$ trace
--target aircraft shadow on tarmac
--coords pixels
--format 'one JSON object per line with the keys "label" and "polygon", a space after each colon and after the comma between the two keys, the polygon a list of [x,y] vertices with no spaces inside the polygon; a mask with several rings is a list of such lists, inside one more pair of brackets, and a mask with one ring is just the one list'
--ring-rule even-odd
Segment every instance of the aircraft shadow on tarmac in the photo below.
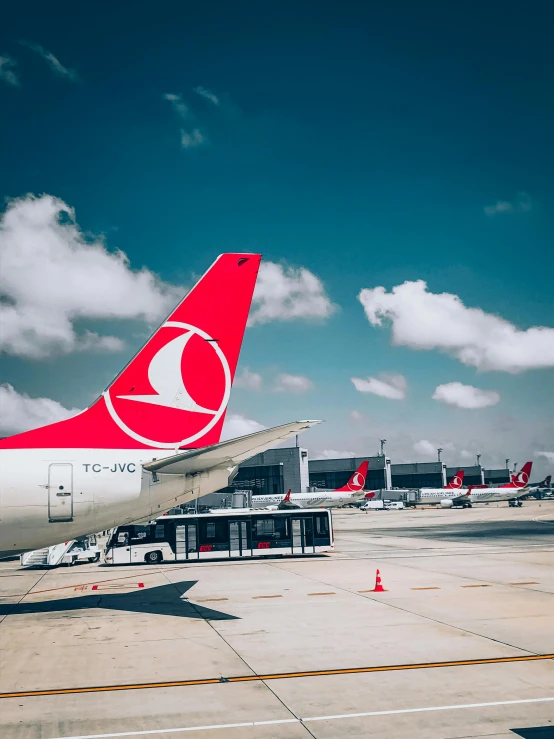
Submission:
{"label": "aircraft shadow on tarmac", "polygon": [[34,602],[11,604],[0,604],[0,616],[24,614],[49,613],[92,609],[97,608],[118,611],[182,617],[207,620],[234,620],[238,617],[192,603],[183,595],[199,581],[185,581],[149,588],[141,588],[128,593],[107,593],[100,590],[96,594]]}

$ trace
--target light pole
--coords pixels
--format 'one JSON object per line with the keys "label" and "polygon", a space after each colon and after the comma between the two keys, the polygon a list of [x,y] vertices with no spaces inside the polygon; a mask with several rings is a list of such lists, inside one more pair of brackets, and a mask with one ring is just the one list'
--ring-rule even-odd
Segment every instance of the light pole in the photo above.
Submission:
{"label": "light pole", "polygon": [[477,464],[478,468],[480,465],[480,459],[482,455],[481,454],[477,454],[476,456]]}
{"label": "light pole", "polygon": [[517,469],[518,463],[516,463],[518,462],[514,463],[514,467],[513,471],[514,475],[517,471]]}
{"label": "light pole", "polygon": [[506,469],[509,469],[509,465],[510,459],[508,458],[505,459]]}
{"label": "light pole", "polygon": [[440,463],[441,459],[441,454],[443,450],[443,448],[439,448],[437,449],[438,455],[438,460]]}
{"label": "light pole", "polygon": [[387,439],[381,439],[380,442],[380,456],[385,456],[384,451],[386,440]]}

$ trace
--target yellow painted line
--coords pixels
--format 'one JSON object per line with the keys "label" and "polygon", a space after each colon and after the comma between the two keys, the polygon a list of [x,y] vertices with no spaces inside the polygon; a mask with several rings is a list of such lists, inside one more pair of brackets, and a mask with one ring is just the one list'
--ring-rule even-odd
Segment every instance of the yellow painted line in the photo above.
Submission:
{"label": "yellow painted line", "polygon": [[463,585],[460,587],[465,588],[476,588],[487,587],[491,587],[491,585],[489,584],[472,584],[470,585]]}
{"label": "yellow painted line", "polygon": [[252,596],[252,599],[265,599],[280,598],[284,596],[280,595],[266,595]]}
{"label": "yellow painted line", "polygon": [[197,602],[199,603],[204,602],[213,602],[226,601],[229,599],[226,597],[220,597],[218,598],[196,598],[192,601],[192,599],[188,599],[192,602]]}
{"label": "yellow painted line", "polygon": [[554,654],[540,654],[455,661],[360,667],[270,674],[198,679],[175,681],[97,686],[43,690],[34,690],[0,693],[0,699],[59,695],[83,693],[91,693],[192,686],[226,683],[236,683],[258,681],[353,674],[438,668],[510,663],[546,660],[554,660]]}
{"label": "yellow painted line", "polygon": [[330,592],[324,592],[308,593],[308,596],[323,596],[336,594],[337,593],[332,591]]}
{"label": "yellow painted line", "polygon": [[433,586],[435,587],[421,587],[411,588],[411,590],[417,591],[434,590],[438,590],[441,588],[439,587]]}

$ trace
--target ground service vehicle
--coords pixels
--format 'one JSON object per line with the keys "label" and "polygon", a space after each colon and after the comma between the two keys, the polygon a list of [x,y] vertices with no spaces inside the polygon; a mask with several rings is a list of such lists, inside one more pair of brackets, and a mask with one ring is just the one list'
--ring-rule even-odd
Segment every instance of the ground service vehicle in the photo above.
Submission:
{"label": "ground service vehicle", "polygon": [[154,564],[164,561],[192,561],[212,559],[283,555],[304,555],[331,551],[333,546],[332,517],[328,509],[278,511],[231,511],[227,513],[171,516],[165,515],[146,525],[125,525],[114,529],[107,543],[104,558],[107,564],[149,563]]}
{"label": "ground service vehicle", "polygon": [[61,565],[66,565],[71,566],[80,562],[97,562],[100,558],[101,551],[98,544],[96,535],[92,534],[78,539],[68,541],[52,546],[23,553],[20,557],[20,562],[22,567],[55,567]]}

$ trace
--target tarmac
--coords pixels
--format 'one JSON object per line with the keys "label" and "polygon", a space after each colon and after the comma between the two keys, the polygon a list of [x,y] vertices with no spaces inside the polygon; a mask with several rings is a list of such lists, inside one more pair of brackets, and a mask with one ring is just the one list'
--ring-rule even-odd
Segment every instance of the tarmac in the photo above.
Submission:
{"label": "tarmac", "polygon": [[[554,501],[529,501],[521,509],[495,503],[461,510],[422,509],[363,513],[354,509],[334,511],[335,552],[321,557],[116,567],[87,564],[50,570],[23,570],[17,561],[0,561],[0,736],[4,739],[111,739],[117,737],[186,737],[192,739],[279,739],[365,737],[444,739],[468,737],[548,739],[554,737]],[[372,592],[379,567],[385,592]]]}

